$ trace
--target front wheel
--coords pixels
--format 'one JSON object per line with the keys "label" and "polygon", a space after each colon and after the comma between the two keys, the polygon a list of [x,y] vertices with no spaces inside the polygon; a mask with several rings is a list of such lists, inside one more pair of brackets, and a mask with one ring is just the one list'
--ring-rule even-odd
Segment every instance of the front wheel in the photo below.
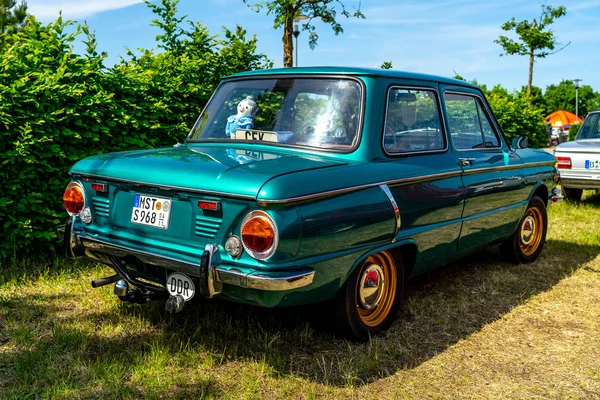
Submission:
{"label": "front wheel", "polygon": [[528,205],[525,213],[521,219],[518,227],[511,237],[506,240],[500,247],[501,253],[510,261],[517,263],[527,263],[535,261],[539,256],[543,248],[546,237],[548,223],[545,203],[538,196],[533,196]]}
{"label": "front wheel", "polygon": [[387,250],[367,257],[360,267],[355,269],[336,297],[336,309],[337,329],[340,334],[359,340],[366,340],[369,336],[381,333],[390,327],[394,319],[403,289],[403,271],[402,260],[399,255],[395,259]]}

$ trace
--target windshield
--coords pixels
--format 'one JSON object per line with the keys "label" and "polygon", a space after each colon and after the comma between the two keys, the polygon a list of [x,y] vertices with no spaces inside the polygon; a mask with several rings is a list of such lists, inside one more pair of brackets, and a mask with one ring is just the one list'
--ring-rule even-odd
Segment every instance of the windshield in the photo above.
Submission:
{"label": "windshield", "polygon": [[579,131],[577,135],[576,140],[592,139],[600,139],[600,113],[595,113],[589,115],[584,122]]}
{"label": "windshield", "polygon": [[357,144],[361,119],[362,105],[361,85],[356,80],[341,78],[276,78],[274,79],[258,79],[238,80],[227,82],[220,86],[200,117],[188,138],[189,141],[208,141],[212,140],[225,141],[258,141],[266,143],[306,146],[347,152]]}

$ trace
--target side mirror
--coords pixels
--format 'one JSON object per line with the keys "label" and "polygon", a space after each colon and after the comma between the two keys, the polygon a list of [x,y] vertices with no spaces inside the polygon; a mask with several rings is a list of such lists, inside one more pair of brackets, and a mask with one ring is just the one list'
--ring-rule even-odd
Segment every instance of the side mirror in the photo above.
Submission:
{"label": "side mirror", "polygon": [[513,139],[512,145],[513,149],[523,149],[528,148],[528,138],[525,136],[521,136],[521,137]]}

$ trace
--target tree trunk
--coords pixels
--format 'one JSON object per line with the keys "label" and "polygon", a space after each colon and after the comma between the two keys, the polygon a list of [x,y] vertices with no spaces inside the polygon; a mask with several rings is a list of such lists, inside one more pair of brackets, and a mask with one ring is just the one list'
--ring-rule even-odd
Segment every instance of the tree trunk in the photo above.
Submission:
{"label": "tree trunk", "polygon": [[284,28],[284,33],[282,38],[283,44],[283,66],[287,68],[288,67],[293,67],[293,17],[294,13],[289,9],[287,9],[286,12]]}
{"label": "tree trunk", "polygon": [[533,69],[534,61],[534,48],[530,50],[529,70],[529,77],[528,79],[527,94],[529,98],[531,96],[532,84]]}

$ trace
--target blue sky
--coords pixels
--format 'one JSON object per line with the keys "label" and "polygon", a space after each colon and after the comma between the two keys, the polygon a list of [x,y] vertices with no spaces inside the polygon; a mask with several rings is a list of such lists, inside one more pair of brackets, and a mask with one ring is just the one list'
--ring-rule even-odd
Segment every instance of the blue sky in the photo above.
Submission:
{"label": "blue sky", "polygon": [[[319,46],[312,52],[308,46],[308,36],[306,32],[301,33],[299,40],[299,66],[332,65],[378,67],[385,61],[392,61],[395,69],[453,77],[455,71],[466,78],[492,86],[499,83],[509,89],[516,89],[527,83],[528,61],[524,56],[499,56],[502,48],[492,41],[505,32],[500,29],[501,24],[514,16],[518,20],[529,19],[540,14],[540,2],[521,0],[457,0],[453,1],[407,0],[362,0],[361,10],[367,17],[363,20],[340,18],[345,32],[338,36],[334,35],[330,27],[316,22],[319,38]],[[157,29],[149,26],[153,15],[141,0],[28,0],[30,12],[43,21],[52,21],[61,9],[66,18],[87,22],[96,32],[100,50],[108,52],[107,65],[113,65],[125,52],[124,48],[154,48]],[[600,23],[600,0],[562,0],[545,3],[554,6],[563,5],[567,7],[567,15],[556,21],[552,28],[561,43],[572,42],[566,49],[545,59],[538,59],[534,68],[533,84],[544,88],[565,79],[579,78],[600,92]],[[181,0],[179,6],[180,14],[187,14],[190,19],[204,23],[214,33],[219,33],[222,25],[234,30],[236,25],[242,25],[250,34],[257,33],[258,49],[274,61],[276,67],[282,66],[282,29],[274,30],[272,19],[264,14],[258,14],[247,8],[241,0]],[[344,0],[349,8],[358,6],[358,0]]]}

